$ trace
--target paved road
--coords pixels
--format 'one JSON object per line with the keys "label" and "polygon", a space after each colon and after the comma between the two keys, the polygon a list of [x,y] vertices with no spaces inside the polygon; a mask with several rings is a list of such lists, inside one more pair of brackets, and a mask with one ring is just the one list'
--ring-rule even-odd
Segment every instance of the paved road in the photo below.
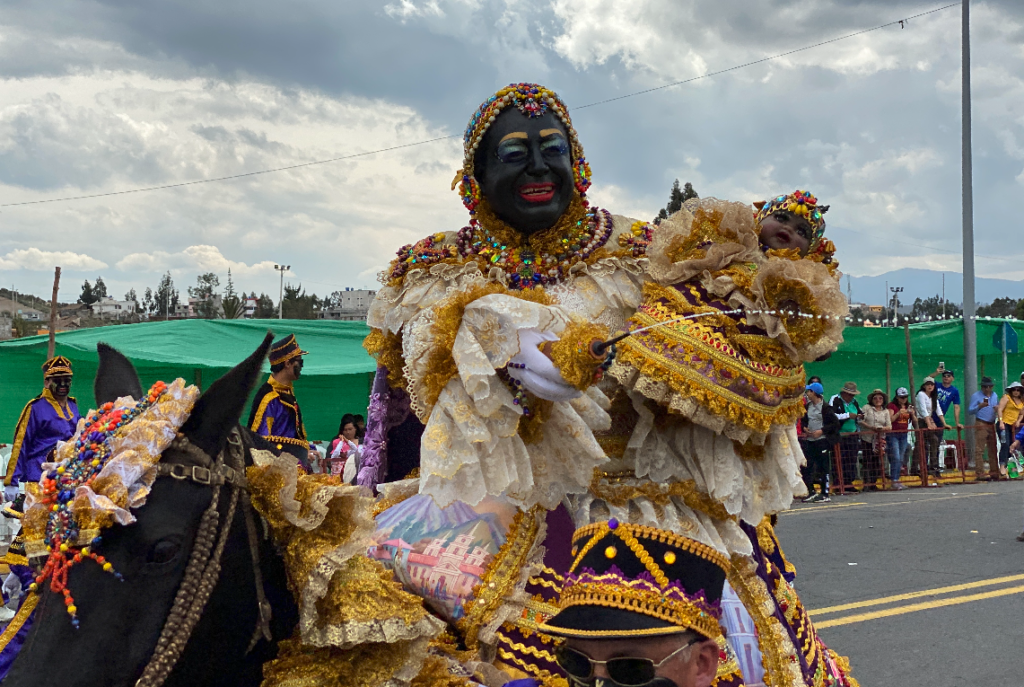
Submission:
{"label": "paved road", "polygon": [[1014,541],[1024,528],[1024,484],[1017,481],[835,497],[831,504],[799,505],[781,516],[777,532],[789,560],[797,567],[797,588],[826,644],[850,658],[854,674],[863,687],[959,687],[965,685],[1024,686],[1024,544]]}

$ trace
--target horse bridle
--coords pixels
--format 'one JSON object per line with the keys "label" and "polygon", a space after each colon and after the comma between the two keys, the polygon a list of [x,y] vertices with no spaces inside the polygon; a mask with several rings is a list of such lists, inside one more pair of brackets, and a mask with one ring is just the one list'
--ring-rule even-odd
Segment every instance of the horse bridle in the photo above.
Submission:
{"label": "horse bridle", "polygon": [[[245,476],[245,445],[236,427],[228,437],[225,447],[215,459],[179,433],[170,447],[188,455],[195,464],[163,463],[158,464],[158,476],[190,481],[213,489],[211,503],[203,513],[184,574],[151,658],[136,683],[136,687],[158,687],[166,681],[185,648],[220,577],[222,556],[229,536],[240,495],[249,488]],[[252,558],[258,605],[258,621],[247,651],[252,650],[261,638],[272,640],[270,627],[271,607],[266,598],[260,564],[259,542],[255,514],[247,494],[243,504],[249,548]],[[223,485],[230,489],[228,509],[221,527],[219,503]]]}

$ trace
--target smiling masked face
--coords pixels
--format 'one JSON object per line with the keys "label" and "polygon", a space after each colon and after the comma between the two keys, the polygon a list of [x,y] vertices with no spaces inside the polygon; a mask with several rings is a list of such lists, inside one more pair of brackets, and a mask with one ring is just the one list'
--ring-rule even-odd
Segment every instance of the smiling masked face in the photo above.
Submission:
{"label": "smiling masked face", "polygon": [[475,161],[475,174],[482,193],[495,215],[521,233],[530,234],[547,229],[554,225],[570,204],[574,191],[570,144],[564,125],[551,112],[538,117],[529,117],[510,107],[497,117],[485,136]]}

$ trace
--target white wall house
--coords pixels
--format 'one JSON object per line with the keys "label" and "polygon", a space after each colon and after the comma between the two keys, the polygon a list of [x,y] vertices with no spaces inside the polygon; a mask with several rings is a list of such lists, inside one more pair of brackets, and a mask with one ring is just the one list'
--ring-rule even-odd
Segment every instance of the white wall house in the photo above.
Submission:
{"label": "white wall house", "polygon": [[134,314],[136,310],[136,303],[129,301],[123,301],[117,300],[111,297],[101,297],[100,300],[91,305],[93,316],[105,319],[121,319]]}

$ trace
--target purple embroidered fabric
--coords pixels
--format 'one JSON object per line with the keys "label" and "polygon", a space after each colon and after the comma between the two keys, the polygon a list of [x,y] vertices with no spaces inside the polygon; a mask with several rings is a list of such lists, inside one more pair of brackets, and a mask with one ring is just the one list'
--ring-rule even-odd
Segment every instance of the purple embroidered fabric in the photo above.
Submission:
{"label": "purple embroidered fabric", "polygon": [[[389,464],[389,448],[393,440],[392,431],[412,421],[419,425],[410,411],[410,400],[404,390],[392,388],[387,383],[388,369],[384,366],[378,366],[371,391],[362,459],[356,478],[356,484],[370,488],[375,493],[378,485],[390,479],[402,479],[404,474],[397,477],[390,475]],[[415,453],[418,459],[418,440]]]}

